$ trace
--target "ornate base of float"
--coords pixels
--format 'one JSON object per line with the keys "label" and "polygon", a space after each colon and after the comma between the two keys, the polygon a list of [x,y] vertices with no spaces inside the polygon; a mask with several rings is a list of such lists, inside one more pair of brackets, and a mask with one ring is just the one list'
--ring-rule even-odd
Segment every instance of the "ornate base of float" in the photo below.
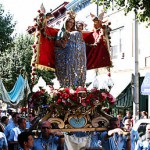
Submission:
{"label": "ornate base of float", "polygon": [[52,124],[52,130],[60,130],[64,132],[69,132],[90,131],[102,131],[107,130],[107,129],[109,125],[109,120],[113,117],[103,111],[107,108],[107,110],[112,107],[114,103],[114,99],[112,95],[106,90],[99,90],[95,88],[89,91],[84,88],[80,87],[79,86],[76,90],[65,88],[57,90],[54,90],[50,93],[53,95],[52,98],[49,96],[45,96],[45,93],[42,91],[36,93],[32,95],[31,100],[29,100],[30,103],[33,109],[36,110],[34,106],[38,106],[38,111],[37,113],[39,117],[38,122],[40,123],[47,120],[51,122]]}
{"label": "ornate base of float", "polygon": [[[113,117],[109,115],[100,110],[99,112],[98,112],[96,107],[92,108],[90,108],[90,109],[84,112],[78,109],[76,110],[72,110],[65,112],[67,111],[62,112],[62,114],[66,114],[63,116],[63,115],[59,117],[51,117],[55,114],[48,113],[39,121],[42,122],[46,120],[50,121],[52,124],[52,132],[55,132],[59,130],[59,131],[64,132],[86,132],[99,131],[103,131],[107,130],[107,129],[109,125],[109,120]],[[57,116],[56,114],[55,116]]]}

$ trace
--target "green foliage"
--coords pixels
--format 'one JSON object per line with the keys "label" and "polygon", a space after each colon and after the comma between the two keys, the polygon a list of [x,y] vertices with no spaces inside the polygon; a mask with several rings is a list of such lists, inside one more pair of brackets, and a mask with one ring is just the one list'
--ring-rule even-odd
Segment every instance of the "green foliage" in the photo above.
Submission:
{"label": "green foliage", "polygon": [[[6,88],[10,90],[13,86],[16,81],[16,80],[20,73],[22,74],[26,73],[30,75],[31,69],[30,65],[31,61],[32,53],[32,48],[31,46],[33,42],[33,39],[30,39],[32,38],[26,35],[25,36],[21,35],[14,41],[14,46],[7,50],[4,51],[6,52],[1,53],[0,58],[0,75],[3,79]],[[30,80],[30,77],[29,78]]]}
{"label": "green foliage", "polygon": [[125,14],[129,13],[131,11],[135,11],[137,18],[139,22],[147,22],[148,26],[150,25],[150,1],[148,0],[93,0],[91,1],[99,5],[100,6],[104,6],[104,9],[108,9],[112,7],[112,5],[118,9],[122,8],[126,8],[123,10],[125,10]]}
{"label": "green foliage", "polygon": [[[32,86],[31,81],[31,72],[32,68],[31,67],[32,51],[32,44],[34,43],[34,39],[31,36],[27,35],[20,35],[14,42],[14,47],[5,51],[6,52],[1,53],[0,58],[0,77],[3,79],[5,87],[7,87],[8,90],[11,90],[14,85],[19,74],[22,74],[24,77],[26,73],[27,74],[30,87]],[[51,79],[53,79],[55,77],[53,72],[41,70],[36,70],[36,75],[37,81],[39,77],[42,76],[43,78],[47,83],[48,84],[52,84]]]}
{"label": "green foliage", "polygon": [[37,72],[37,78],[38,80],[41,75],[42,77],[45,81],[47,84],[48,85],[53,85],[52,81],[51,80],[55,78],[55,74],[54,71],[49,71],[41,70],[37,69],[36,74]]}
{"label": "green foliage", "polygon": [[21,68],[20,69],[22,70],[20,70],[22,74],[25,73],[27,73],[29,76],[31,71],[31,65],[30,67],[32,55],[32,49],[31,45],[33,44],[34,40],[33,38],[27,35],[20,35],[19,38],[16,39],[15,45],[16,49],[20,54],[20,58],[19,60]]}
{"label": "green foliage", "polygon": [[14,43],[13,42],[13,37],[11,36],[14,30],[16,23],[12,23],[13,16],[11,14],[7,13],[7,14],[5,13],[2,5],[0,3],[0,52],[4,52],[5,50],[10,48],[12,47]]}

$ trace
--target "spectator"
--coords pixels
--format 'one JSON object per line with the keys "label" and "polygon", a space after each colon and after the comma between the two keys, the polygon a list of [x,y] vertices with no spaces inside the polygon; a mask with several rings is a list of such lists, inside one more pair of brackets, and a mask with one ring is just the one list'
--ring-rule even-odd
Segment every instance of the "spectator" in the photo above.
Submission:
{"label": "spectator", "polygon": [[150,150],[150,125],[149,123],[146,127],[146,134],[143,136],[142,137],[138,142],[137,147],[136,146],[135,150]]}
{"label": "spectator", "polygon": [[0,150],[8,150],[8,146],[5,134],[1,132],[0,133]]}
{"label": "spectator", "polygon": [[119,127],[122,128],[124,126],[122,122],[122,115],[120,114],[118,114],[117,117],[120,124]]}
{"label": "spectator", "polygon": [[33,147],[34,143],[34,139],[31,133],[29,132],[23,132],[19,134],[18,137],[18,141],[20,148],[20,150],[29,150]]}
{"label": "spectator", "polygon": [[129,110],[128,112],[127,110],[126,115],[123,119],[122,122],[124,125],[124,121],[127,119],[132,119],[132,116]]}
{"label": "spectator", "polygon": [[146,111],[142,111],[141,114],[140,120],[141,119],[147,119],[148,117],[148,115]]}
{"label": "spectator", "polygon": [[57,149],[59,142],[59,138],[58,136],[54,136],[51,132],[51,123],[48,121],[44,121],[41,126],[41,135],[36,139],[35,139],[34,143],[33,150],[40,150],[44,149],[49,150],[57,150]]}
{"label": "spectator", "polygon": [[[146,126],[147,124],[146,123],[142,123],[141,125],[140,123],[140,126],[138,130],[140,135],[140,136],[145,134]],[[147,119],[148,117],[148,115],[146,111],[143,111],[139,113],[141,114],[140,120],[141,119]]]}

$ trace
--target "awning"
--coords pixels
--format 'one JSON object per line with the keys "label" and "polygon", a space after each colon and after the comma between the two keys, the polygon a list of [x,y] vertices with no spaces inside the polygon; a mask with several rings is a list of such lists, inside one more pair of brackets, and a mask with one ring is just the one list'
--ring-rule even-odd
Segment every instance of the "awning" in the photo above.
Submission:
{"label": "awning", "polygon": [[132,99],[132,89],[131,84],[132,78],[132,74],[127,72],[124,72],[120,73],[112,74],[112,80],[114,81],[114,85],[110,92],[116,99],[116,108],[126,109],[127,108],[132,107],[133,100]]}
{"label": "awning", "polygon": [[121,92],[121,95],[120,93],[116,99],[116,108],[126,109],[132,107],[133,103],[132,88],[131,81],[126,88]]}
{"label": "awning", "polygon": [[112,76],[111,77],[114,84],[114,85],[111,90],[110,93],[111,94],[116,98],[120,95],[125,88],[130,84],[128,83],[131,83],[132,78],[132,74],[128,73],[121,72],[123,73],[112,73]]}

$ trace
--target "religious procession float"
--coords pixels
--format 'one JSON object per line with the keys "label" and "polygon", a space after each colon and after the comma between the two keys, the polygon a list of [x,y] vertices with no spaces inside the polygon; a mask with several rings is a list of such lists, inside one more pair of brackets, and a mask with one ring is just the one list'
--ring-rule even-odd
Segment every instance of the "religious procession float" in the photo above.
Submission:
{"label": "religious procession float", "polygon": [[[109,69],[112,65],[109,52],[110,48],[110,22],[102,20],[104,13],[103,13],[98,17],[91,14],[91,20],[93,23],[93,31],[77,31],[77,29],[68,32],[67,23],[64,24],[61,29],[59,29],[49,26],[48,23],[52,16],[48,16],[43,10],[38,10],[38,16],[34,20],[36,24],[28,29],[29,34],[35,37],[35,41],[32,46],[33,50],[32,64],[32,81],[34,85],[34,89],[36,88],[29,98],[29,109],[32,110],[32,109],[36,110],[40,118],[40,122],[47,120],[53,123],[53,131],[58,129],[65,132],[92,131],[102,131],[107,130],[109,125],[109,121],[112,117],[109,113],[110,109],[114,106],[115,101],[114,97],[110,94],[108,89],[99,89],[96,86],[89,90],[85,84],[85,78],[87,70],[105,67]],[[38,83],[34,82],[36,78],[36,68],[51,70],[55,71],[57,78],[60,83],[60,89],[55,89],[50,85],[46,85],[46,83],[41,77]],[[74,20],[76,14],[72,11],[67,11],[65,18],[66,22],[70,21],[66,19]],[[59,45],[56,45],[58,40]]]}

